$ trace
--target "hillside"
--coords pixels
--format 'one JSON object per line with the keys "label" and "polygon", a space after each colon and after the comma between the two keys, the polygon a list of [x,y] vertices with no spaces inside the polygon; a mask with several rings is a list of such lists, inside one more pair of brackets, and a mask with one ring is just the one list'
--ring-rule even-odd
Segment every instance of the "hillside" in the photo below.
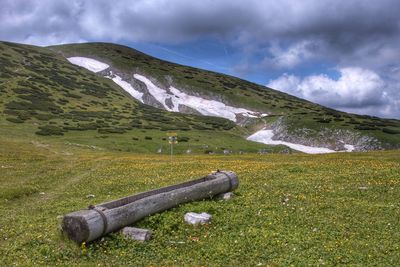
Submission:
{"label": "hillside", "polygon": [[269,151],[278,151],[284,147],[276,148],[244,140],[245,131],[228,120],[220,118],[169,112],[140,103],[112,81],[69,63],[65,58],[46,48],[3,42],[0,42],[0,137],[5,138],[18,138],[30,140],[60,141],[64,143],[117,150],[154,153],[159,150],[163,153],[169,153],[166,133],[172,131],[179,132],[179,142],[174,152],[182,153],[189,150],[195,153],[213,152],[220,153],[224,150],[255,152],[261,149]]}
{"label": "hillside", "polygon": [[[117,83],[123,82],[131,86],[135,91],[132,95],[144,103],[167,110],[179,111],[184,113],[207,114],[202,107],[190,105],[192,99],[197,97],[205,100],[218,101],[235,108],[245,109],[250,116],[244,113],[238,114],[231,120],[253,132],[265,126],[273,131],[274,139],[316,147],[320,146],[336,150],[345,150],[346,145],[351,146],[356,150],[391,149],[400,147],[400,121],[392,119],[383,119],[375,117],[350,114],[330,109],[289,95],[275,90],[230,76],[180,65],[160,60],[125,46],[105,43],[89,43],[55,46],[49,47],[75,64],[83,64],[73,60],[82,57],[92,59],[108,66],[96,73],[112,79]],[[215,112],[214,116],[229,117]],[[183,96],[186,101],[178,101]],[[160,93],[168,96],[160,97]]]}
{"label": "hillside", "polygon": [[360,151],[380,149],[396,149],[400,147],[400,121],[345,113],[337,111],[246,81],[230,76],[180,65],[160,60],[124,46],[105,43],[92,43],[55,46],[46,48],[5,42],[0,42],[0,134],[4,137],[52,141],[124,151],[169,153],[167,132],[178,132],[179,142],[174,151],[178,153],[226,153],[291,151],[283,146],[310,153],[322,153],[340,151]]}

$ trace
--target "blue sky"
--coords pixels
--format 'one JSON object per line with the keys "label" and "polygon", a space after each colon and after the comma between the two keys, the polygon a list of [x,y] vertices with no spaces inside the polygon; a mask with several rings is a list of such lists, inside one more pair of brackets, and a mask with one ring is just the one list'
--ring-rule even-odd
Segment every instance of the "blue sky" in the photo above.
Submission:
{"label": "blue sky", "polygon": [[265,0],[198,0],[123,0],[115,1],[99,0],[95,1],[73,0],[3,0],[0,12],[0,39],[10,41],[40,45],[93,41],[112,42],[127,45],[154,56],[171,61],[236,76],[334,108],[355,113],[400,118],[400,15],[400,0],[369,1],[365,0],[283,0],[279,1]]}
{"label": "blue sky", "polygon": [[[282,70],[278,69],[270,69],[266,72],[262,62],[265,55],[271,55],[267,52],[261,54],[261,52],[246,57],[247,62],[252,67],[241,68],[245,56],[241,52],[240,48],[232,47],[229,42],[219,40],[207,39],[192,41],[179,44],[168,44],[145,42],[123,42],[122,44],[126,45],[158,58],[181,64],[209,70],[226,74],[242,78],[265,86],[269,81],[277,78],[282,75]],[[302,65],[301,68],[292,68],[291,73],[302,77],[320,73],[322,71],[334,79],[339,79],[339,73],[335,68],[335,64],[328,61],[313,61]]]}

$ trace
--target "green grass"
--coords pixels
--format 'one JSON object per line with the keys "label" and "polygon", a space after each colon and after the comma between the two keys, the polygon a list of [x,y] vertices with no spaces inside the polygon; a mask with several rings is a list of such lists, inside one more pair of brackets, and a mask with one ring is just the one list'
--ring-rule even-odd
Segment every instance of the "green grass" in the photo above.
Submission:
{"label": "green grass", "polygon": [[[400,190],[400,152],[396,151],[318,155],[293,154],[289,155],[187,155],[175,156],[172,161],[168,155],[134,154],[125,152],[98,150],[66,145],[58,141],[40,142],[14,138],[2,137],[0,143],[0,259],[3,266],[20,265],[86,265],[90,266],[167,265],[245,266],[264,265],[356,265],[393,266],[400,262],[400,226],[398,222]],[[90,204],[103,202],[143,191],[184,181],[204,175],[216,169],[226,169],[235,171],[239,177],[240,185],[233,199],[226,201],[210,200],[190,203],[146,218],[134,225],[150,229],[154,232],[152,240],[146,243],[124,240],[120,233],[114,233],[92,243],[78,246],[62,237],[58,227],[61,215],[86,207]],[[213,215],[213,222],[208,226],[194,227],[184,224],[183,215],[189,211],[209,213]],[[86,199],[87,194],[95,194],[95,199]]]}
{"label": "green grass", "polygon": [[[83,147],[93,150],[120,151],[142,153],[151,153],[156,154],[161,147],[161,154],[170,154],[170,147],[167,134],[171,131],[163,131],[155,129],[131,129],[121,134],[115,133],[100,133],[96,130],[76,131],[69,131],[61,135],[42,136],[35,134],[36,128],[35,122],[28,122],[16,124],[0,118],[0,139],[19,140],[30,143],[40,143],[52,145],[64,144],[70,147]],[[271,146],[245,140],[243,136],[243,132],[234,131],[198,130],[183,131],[175,130],[178,135],[178,140],[184,139],[176,144],[173,149],[174,154],[186,154],[189,149],[191,154],[203,154],[208,153],[223,154],[225,150],[229,150],[232,154],[247,153],[256,153],[262,150],[269,153],[294,152],[284,146]]]}

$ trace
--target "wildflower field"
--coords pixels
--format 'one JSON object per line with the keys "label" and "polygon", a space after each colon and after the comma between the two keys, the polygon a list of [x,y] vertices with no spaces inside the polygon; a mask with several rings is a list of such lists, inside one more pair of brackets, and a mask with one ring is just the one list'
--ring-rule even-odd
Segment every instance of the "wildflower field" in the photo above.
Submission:
{"label": "wildflower field", "polygon": [[[133,154],[125,152],[98,151],[58,144],[34,144],[4,139],[0,141],[0,261],[2,266],[24,265],[72,266],[76,265],[99,266],[175,265],[206,266],[357,265],[394,266],[400,264],[400,151],[357,153],[339,153],[326,155],[282,154],[255,155],[181,155],[171,158],[167,155]],[[59,223],[62,215],[95,204],[139,192],[184,181],[208,174],[217,169],[231,170],[237,173],[240,183],[233,199],[227,201],[211,200],[190,203],[146,218],[135,226],[153,230],[153,238],[146,243],[125,240],[120,233],[114,233],[92,243],[77,245],[69,241],[60,234]],[[183,220],[184,214],[189,211],[210,213],[213,217],[212,224],[199,227],[187,226]],[[91,193],[95,198],[87,198]]]}

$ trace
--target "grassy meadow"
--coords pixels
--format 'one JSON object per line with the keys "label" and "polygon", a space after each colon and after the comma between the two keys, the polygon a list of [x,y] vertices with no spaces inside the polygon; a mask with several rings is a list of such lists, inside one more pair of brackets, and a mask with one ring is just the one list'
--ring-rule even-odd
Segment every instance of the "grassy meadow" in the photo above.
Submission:
{"label": "grassy meadow", "polygon": [[[142,266],[168,266],[172,265],[205,266],[284,266],[326,265],[395,266],[400,262],[400,157],[400,151],[369,152],[365,153],[340,153],[325,155],[284,154],[206,155],[177,155],[171,159],[168,155],[138,154],[122,151],[94,150],[89,148],[65,145],[61,142],[18,141],[14,138],[0,138],[0,260],[3,266],[39,265],[58,266]],[[64,214],[95,204],[143,191],[184,181],[208,174],[217,169],[235,170],[241,183],[233,199],[227,201],[211,200],[190,203],[146,218],[134,225],[153,230],[153,238],[146,243],[125,240],[120,233],[114,233],[92,243],[77,245],[69,241],[60,234],[59,223]],[[212,224],[199,227],[187,226],[183,220],[184,214],[189,211],[210,213],[213,217]],[[91,193],[96,198],[86,198]]]}

